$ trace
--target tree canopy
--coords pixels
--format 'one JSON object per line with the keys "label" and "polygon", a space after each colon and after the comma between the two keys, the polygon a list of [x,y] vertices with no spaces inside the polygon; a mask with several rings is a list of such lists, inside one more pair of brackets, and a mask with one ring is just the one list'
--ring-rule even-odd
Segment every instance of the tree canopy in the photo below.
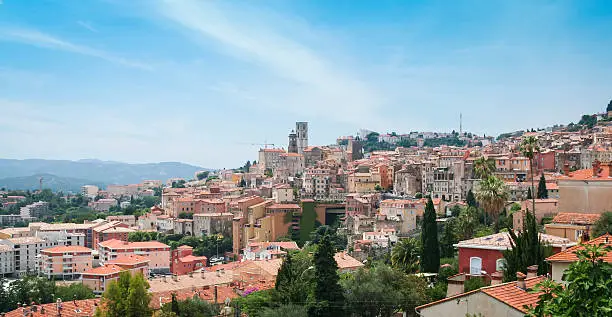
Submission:
{"label": "tree canopy", "polygon": [[100,306],[105,308],[96,310],[95,317],[148,317],[152,315],[149,306],[152,294],[148,293],[149,285],[141,272],[133,275],[127,271],[123,271],[120,275],[118,280],[110,282],[105,292],[103,293]]}
{"label": "tree canopy", "polygon": [[344,297],[343,290],[339,283],[338,268],[337,264],[334,258],[335,251],[333,247],[329,236],[325,235],[318,245],[318,247],[314,255],[315,279],[315,283],[313,295],[314,301],[308,311],[308,316],[328,316],[333,317],[338,316],[342,316],[344,312]]}
{"label": "tree canopy", "polygon": [[592,234],[593,237],[597,237],[602,235],[606,233],[612,233],[612,212],[605,212],[600,215],[600,217],[593,227]]}
{"label": "tree canopy", "polygon": [[548,191],[546,187],[546,181],[543,173],[541,176],[539,180],[537,192],[537,198],[540,199],[547,199],[548,197]]}

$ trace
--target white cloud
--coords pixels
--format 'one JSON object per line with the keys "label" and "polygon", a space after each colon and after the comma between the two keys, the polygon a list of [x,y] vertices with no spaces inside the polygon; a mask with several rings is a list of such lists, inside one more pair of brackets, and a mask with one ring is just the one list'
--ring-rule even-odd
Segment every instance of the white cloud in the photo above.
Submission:
{"label": "white cloud", "polygon": [[82,27],[92,32],[96,33],[100,32],[94,27],[93,27],[91,23],[86,21],[79,20],[79,21],[75,22]]}
{"label": "white cloud", "polygon": [[[160,14],[194,33],[197,41],[218,47],[222,53],[241,62],[245,62],[255,70],[255,79],[236,78],[235,82],[236,86],[248,86],[248,96],[240,98],[251,100],[259,100],[262,106],[276,110],[282,110],[305,116],[320,116],[333,117],[335,120],[354,123],[375,120],[376,112],[380,105],[380,99],[375,90],[360,79],[357,72],[342,69],[337,60],[324,55],[324,48],[310,46],[299,40],[299,34],[283,34],[283,30],[296,30],[295,25],[286,25],[290,19],[276,20],[273,26],[265,12],[251,11],[245,6],[235,7],[223,7],[214,2],[196,1],[163,1],[159,9]],[[237,89],[230,89],[225,85],[225,92],[240,93]],[[315,30],[308,29],[305,36],[311,38]]]}
{"label": "white cloud", "polygon": [[22,43],[52,49],[60,50],[88,56],[99,58],[110,62],[128,67],[146,70],[152,70],[152,66],[140,62],[131,60],[116,56],[108,52],[92,48],[87,46],[75,44],[61,39],[48,34],[43,33],[36,30],[28,29],[0,29],[0,40],[10,41]]}

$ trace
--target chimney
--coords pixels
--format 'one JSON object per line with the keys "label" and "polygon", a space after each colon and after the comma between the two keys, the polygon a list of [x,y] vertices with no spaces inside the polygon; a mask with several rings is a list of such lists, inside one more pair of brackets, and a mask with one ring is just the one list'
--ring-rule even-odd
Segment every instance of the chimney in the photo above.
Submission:
{"label": "chimney", "polygon": [[537,275],[538,269],[538,265],[532,265],[527,268],[527,276],[525,277],[529,278],[536,277]]}
{"label": "chimney", "polygon": [[596,161],[593,161],[592,165],[593,177],[598,177],[598,175],[600,171],[600,164],[601,164],[599,160],[594,160]]}
{"label": "chimney", "polygon": [[193,278],[193,272],[190,272],[188,273],[189,277]]}
{"label": "chimney", "polygon": [[166,277],[164,274],[162,278],[163,280],[163,282],[167,282]]}
{"label": "chimney", "polygon": [[563,173],[565,176],[569,176],[570,171],[569,164],[570,163],[565,163],[563,167]]}
{"label": "chimney", "polygon": [[203,268],[201,271],[201,278],[205,279],[203,278],[205,278],[205,271]]}
{"label": "chimney", "polygon": [[502,283],[503,276],[503,272],[499,271],[495,271],[491,276],[491,285],[497,285]]}
{"label": "chimney", "polygon": [[517,280],[517,287],[522,289],[525,290],[526,290],[526,285],[525,280],[526,276],[525,274],[521,272],[517,272],[516,274]]}

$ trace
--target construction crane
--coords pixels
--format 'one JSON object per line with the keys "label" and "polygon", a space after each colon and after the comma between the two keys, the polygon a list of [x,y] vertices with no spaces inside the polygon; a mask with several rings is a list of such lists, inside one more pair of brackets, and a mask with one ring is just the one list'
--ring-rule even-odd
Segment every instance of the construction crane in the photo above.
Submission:
{"label": "construction crane", "polygon": [[242,144],[254,146],[263,146],[266,150],[268,147],[269,146],[274,147],[275,145],[276,144],[268,143],[246,143],[242,142],[237,144]]}

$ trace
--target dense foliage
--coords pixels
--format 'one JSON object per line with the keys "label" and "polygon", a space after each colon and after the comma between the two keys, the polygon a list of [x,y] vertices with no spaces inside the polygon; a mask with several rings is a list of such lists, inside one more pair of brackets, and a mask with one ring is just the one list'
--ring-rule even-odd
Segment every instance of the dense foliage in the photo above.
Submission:
{"label": "dense foliage", "polygon": [[176,300],[176,296],[173,294],[173,299],[171,303],[163,305],[161,311],[167,313],[174,313],[175,316],[180,317],[211,317],[218,316],[219,310],[217,306],[213,304],[198,297],[190,298],[180,301]]}
{"label": "dense foliage", "polygon": [[19,303],[25,303],[29,304],[33,302],[45,304],[55,302],[59,297],[64,301],[94,298],[94,294],[92,290],[81,284],[74,284],[67,286],[57,286],[54,281],[51,281],[45,278],[32,276],[26,276],[22,278],[9,283],[5,278],[0,278],[0,312],[6,312],[16,309]]}
{"label": "dense foliage", "polygon": [[524,229],[517,234],[512,230],[508,231],[511,241],[511,248],[502,252],[506,261],[504,268],[504,281],[512,281],[516,279],[516,272],[527,273],[527,267],[534,265],[538,265],[538,275],[544,275],[548,273],[548,265],[544,260],[552,254],[552,248],[541,241],[538,230],[537,223],[534,215],[530,212],[526,212],[524,220]]}
{"label": "dense foliage", "polygon": [[592,230],[592,237],[597,237],[607,233],[612,233],[612,212],[605,212],[600,215],[600,217],[598,220],[595,224]]}
{"label": "dense foliage", "polygon": [[541,292],[537,306],[530,310],[528,316],[584,316],[595,317],[612,315],[612,264],[605,262],[602,258],[606,253],[612,251],[612,247],[600,245],[585,245],[583,249],[576,251],[578,261],[571,264],[564,274],[563,279],[566,283],[565,287],[551,280],[547,279],[536,285],[532,291],[537,293]]}
{"label": "dense foliage", "polygon": [[151,295],[148,291],[149,285],[147,281],[141,273],[133,275],[127,271],[120,273],[119,280],[110,282],[102,297],[100,305],[105,309],[96,309],[95,317],[148,317],[152,315],[149,306],[151,299]]}
{"label": "dense foliage", "polygon": [[548,197],[548,191],[546,187],[546,182],[545,178],[543,174],[541,174],[541,176],[539,180],[537,192],[537,198],[540,199],[547,199]]}
{"label": "dense foliage", "polygon": [[418,272],[419,268],[419,257],[421,253],[421,248],[420,241],[416,239],[412,238],[407,238],[399,241],[393,248],[391,254],[391,262],[393,267],[405,273],[410,274]]}

